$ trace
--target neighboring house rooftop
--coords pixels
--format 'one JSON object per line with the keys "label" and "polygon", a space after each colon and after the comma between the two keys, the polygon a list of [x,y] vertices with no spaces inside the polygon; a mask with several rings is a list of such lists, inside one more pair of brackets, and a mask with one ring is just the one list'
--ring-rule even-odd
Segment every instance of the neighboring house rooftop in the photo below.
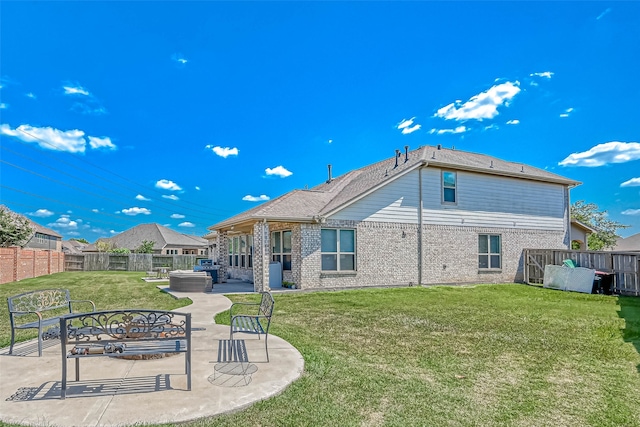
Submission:
{"label": "neighboring house rooftop", "polygon": [[72,254],[82,254],[85,247],[89,245],[86,244],[73,239],[68,240],[62,241],[62,249],[65,253]]}
{"label": "neighboring house rooftop", "polygon": [[308,190],[294,190],[279,197],[209,227],[210,230],[224,228],[247,221],[263,220],[300,221],[310,221],[332,214],[392,181],[422,166],[428,166],[495,175],[567,185],[573,187],[581,183],[522,163],[510,162],[486,155],[443,148],[439,146],[424,146],[412,151],[401,152],[390,158],[327,180],[326,182]]}
{"label": "neighboring house rooftop", "polygon": [[640,251],[640,233],[638,233],[633,235],[626,238],[618,238],[616,245],[613,250],[616,251]]}
{"label": "neighboring house rooftop", "polygon": [[136,226],[110,238],[99,239],[98,241],[102,241],[113,242],[117,247],[126,248],[133,250],[139,247],[143,241],[154,241],[154,250],[161,250],[167,246],[184,247],[190,247],[197,248],[209,245],[207,240],[197,236],[180,233],[158,224],[154,223],[149,223]]}

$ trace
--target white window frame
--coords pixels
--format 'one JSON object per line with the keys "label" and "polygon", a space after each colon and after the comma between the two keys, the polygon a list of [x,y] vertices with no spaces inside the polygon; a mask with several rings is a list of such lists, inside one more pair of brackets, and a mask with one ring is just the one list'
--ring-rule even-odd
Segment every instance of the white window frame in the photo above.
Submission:
{"label": "white window frame", "polygon": [[[482,271],[490,271],[488,270],[497,271],[502,270],[502,235],[495,233],[482,233],[478,235],[478,269]],[[498,252],[492,252],[491,245],[491,237],[498,237]],[[487,252],[480,252],[480,239],[486,238],[487,242]],[[492,257],[498,256],[499,266],[497,267],[492,267]],[[487,257],[487,267],[481,267],[481,257]]]}
{"label": "white window frame", "polygon": [[[322,230],[336,230],[336,251],[322,251],[322,238],[321,241],[321,271],[326,272],[357,272],[357,233],[356,229],[350,228],[330,228],[329,227],[320,229],[322,234]],[[340,241],[342,240],[340,235],[342,231],[348,231],[353,232],[353,251],[346,251],[342,250]],[[353,269],[343,269],[341,263],[341,255],[353,255]],[[328,255],[331,256],[335,256],[336,269],[324,269],[323,257]]]}
{"label": "white window frame", "polygon": [[[458,175],[456,171],[447,170],[443,170],[441,174],[441,182],[442,204],[449,204],[454,205],[458,203],[457,190],[457,175]],[[454,182],[453,186],[446,185],[445,174],[453,174]],[[453,190],[453,196],[454,200],[452,201],[445,200],[446,190]]]}

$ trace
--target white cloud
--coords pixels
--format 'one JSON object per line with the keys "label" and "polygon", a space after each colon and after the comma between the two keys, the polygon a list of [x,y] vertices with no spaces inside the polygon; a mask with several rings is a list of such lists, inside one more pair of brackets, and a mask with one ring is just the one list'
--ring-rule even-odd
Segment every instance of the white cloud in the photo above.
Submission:
{"label": "white cloud", "polygon": [[400,130],[411,126],[413,124],[415,117],[410,118],[412,119],[404,119],[399,123],[397,124],[396,128]]}
{"label": "white cloud", "polygon": [[26,92],[25,96],[32,99],[36,99],[37,98],[36,95],[31,92],[27,93]]}
{"label": "white cloud", "polygon": [[195,188],[198,192],[200,189],[200,187],[199,186],[195,186]]}
{"label": "white cloud", "polygon": [[221,157],[226,158],[229,156],[237,156],[239,152],[240,151],[236,148],[223,147],[217,146],[208,145],[204,148],[209,149],[211,149],[215,154]]}
{"label": "white cloud", "polygon": [[269,197],[265,195],[255,196],[247,195],[243,197],[242,200],[247,201],[256,202],[261,201],[265,201],[270,200],[270,197]]}
{"label": "white cloud", "polygon": [[178,223],[178,227],[195,227],[195,224],[194,224],[190,222],[183,222],[179,224]]}
{"label": "white cloud", "polygon": [[141,201],[149,201],[152,199],[147,198],[140,194],[139,194],[134,198]]}
{"label": "white cloud", "polygon": [[162,197],[168,199],[176,201],[180,198],[174,195],[162,195]]}
{"label": "white cloud", "polygon": [[31,216],[40,217],[48,217],[54,215],[54,212],[50,211],[46,209],[39,209],[35,212],[29,213]]}
{"label": "white cloud", "polygon": [[411,127],[406,127],[402,129],[401,133],[404,134],[410,134],[420,129],[421,128],[421,124],[417,124]]}
{"label": "white cloud", "polygon": [[182,54],[178,53],[174,53],[173,55],[172,53],[171,59],[181,65],[185,65],[188,61]]}
{"label": "white cloud", "polygon": [[596,19],[597,20],[599,20],[609,13],[611,12],[611,8],[608,8],[600,14]]}
{"label": "white cloud", "polygon": [[99,210],[95,208],[91,210],[93,211],[91,212],[98,213],[99,211]]}
{"label": "white cloud", "polygon": [[105,137],[101,138],[96,137],[88,136],[89,144],[93,149],[105,148],[111,150],[115,150],[117,147],[114,145],[109,137]]}
{"label": "white cloud", "polygon": [[78,221],[71,220],[68,215],[61,215],[55,222],[47,224],[47,226],[53,228],[57,228],[67,230],[77,230],[78,226]]}
{"label": "white cloud", "polygon": [[288,170],[282,166],[281,165],[274,168],[266,168],[265,171],[268,176],[274,175],[277,176],[284,178],[292,175],[293,173]]}
{"label": "white cloud", "polygon": [[491,119],[499,114],[497,108],[502,105],[508,106],[511,99],[520,92],[519,81],[507,82],[496,85],[485,91],[470,98],[467,102],[463,103],[459,100],[439,109],[434,116],[443,118],[449,120],[455,120],[459,121]]}
{"label": "white cloud", "polygon": [[640,177],[636,177],[638,178],[633,178],[620,184],[620,187],[635,187],[640,186]]}
{"label": "white cloud", "polygon": [[68,84],[70,85],[63,85],[64,93],[66,95],[77,95],[90,96],[90,94],[86,89],[79,85],[74,85]]}
{"label": "white cloud", "polygon": [[626,215],[640,215],[640,209],[628,209],[626,210],[621,212],[621,214]]}
{"label": "white cloud", "polygon": [[171,191],[177,191],[182,190],[182,188],[171,180],[164,179],[160,179],[162,180],[157,181],[155,185],[158,188]]}
{"label": "white cloud", "polygon": [[439,135],[448,134],[456,134],[463,133],[469,130],[466,126],[459,126],[454,129],[436,129],[434,128],[429,131],[430,134],[435,134]]}
{"label": "white cloud", "polygon": [[133,208],[122,209],[122,213],[126,214],[124,215],[135,216],[141,214],[147,215],[152,214],[150,210],[146,208],[132,207]]}
{"label": "white cloud", "polygon": [[514,120],[510,120],[505,123],[508,125],[516,125],[520,123],[521,122],[517,119],[512,119]]}
{"label": "white cloud", "polygon": [[35,127],[28,125],[19,125],[16,129],[12,129],[8,124],[0,124],[0,134],[2,134],[15,137],[25,142],[36,142],[41,148],[58,151],[64,151],[74,153],[81,152],[85,152],[86,142],[83,131],[77,129],[65,131],[49,127]]}
{"label": "white cloud", "polygon": [[[31,142],[36,143],[42,148],[57,151],[62,151],[74,153],[84,153],[87,145],[87,141],[84,137],[85,133],[77,129],[65,131],[49,127],[34,127],[30,125],[21,125],[14,129],[7,124],[0,124],[0,134],[15,137],[25,142]],[[117,149],[108,137],[99,138],[88,136],[89,142],[89,146],[94,149],[104,148],[113,149]]]}
{"label": "white cloud", "polygon": [[529,75],[532,77],[536,76],[550,79],[554,74],[553,72],[547,71],[546,72],[542,72],[532,73]]}
{"label": "white cloud", "polygon": [[574,110],[574,108],[567,108],[564,112],[559,115],[560,117],[564,118],[569,117],[570,113],[572,113]]}
{"label": "white cloud", "polygon": [[109,231],[109,233],[113,235],[115,234],[119,234],[120,233],[116,231],[112,229],[112,230]]}
{"label": "white cloud", "polygon": [[4,103],[0,103],[0,109],[7,109],[9,108],[9,104]]}
{"label": "white cloud", "polygon": [[636,142],[621,142],[614,141],[600,144],[599,144],[584,152],[577,153],[573,153],[560,162],[559,165],[564,166],[574,166],[597,167],[612,163],[623,163],[640,159],[640,143]]}
{"label": "white cloud", "polygon": [[170,217],[170,218],[175,219],[181,219],[185,218],[185,215],[179,214],[172,214]]}

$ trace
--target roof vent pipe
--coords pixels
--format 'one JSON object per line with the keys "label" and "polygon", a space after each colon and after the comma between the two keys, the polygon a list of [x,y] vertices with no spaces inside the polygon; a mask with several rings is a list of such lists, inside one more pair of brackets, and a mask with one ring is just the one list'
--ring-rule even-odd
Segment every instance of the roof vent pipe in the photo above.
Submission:
{"label": "roof vent pipe", "polygon": [[328,178],[327,183],[330,183],[332,180],[332,165],[330,164],[327,165],[328,169]]}
{"label": "roof vent pipe", "polygon": [[408,152],[409,146],[407,145],[405,145],[405,162],[409,161],[408,160]]}
{"label": "roof vent pipe", "polygon": [[439,144],[437,146],[437,150],[441,150],[442,146],[443,145]]}
{"label": "roof vent pipe", "polygon": [[398,166],[398,159],[400,155],[400,151],[401,150],[397,149],[395,151],[395,164],[394,168],[397,168]]}

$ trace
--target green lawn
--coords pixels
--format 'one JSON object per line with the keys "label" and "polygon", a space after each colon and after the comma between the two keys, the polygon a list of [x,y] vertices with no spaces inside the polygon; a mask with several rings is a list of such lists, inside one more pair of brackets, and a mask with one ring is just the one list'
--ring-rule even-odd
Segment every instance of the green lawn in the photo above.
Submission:
{"label": "green lawn", "polygon": [[[277,294],[271,331],[297,347],[305,358],[305,374],[280,395],[233,414],[191,422],[189,426],[580,426],[640,426],[640,298],[591,295],[554,291],[525,285],[505,284],[468,287],[445,287],[355,290],[351,291]],[[81,297],[102,293],[120,294],[114,302],[118,306],[127,305],[128,287],[116,279],[121,273],[102,273],[99,293],[79,283],[78,272],[59,276],[58,286],[77,290]],[[222,313],[215,318],[218,323],[228,323],[228,313]],[[234,296],[232,300],[257,300],[256,296]],[[131,288],[139,287],[139,275],[132,275]],[[161,295],[157,303],[178,304]],[[135,295],[156,295],[146,288]],[[117,293],[110,289],[109,278],[116,282]],[[130,306],[150,305],[149,301],[138,305],[133,298]],[[12,294],[2,284],[3,294]]]}

